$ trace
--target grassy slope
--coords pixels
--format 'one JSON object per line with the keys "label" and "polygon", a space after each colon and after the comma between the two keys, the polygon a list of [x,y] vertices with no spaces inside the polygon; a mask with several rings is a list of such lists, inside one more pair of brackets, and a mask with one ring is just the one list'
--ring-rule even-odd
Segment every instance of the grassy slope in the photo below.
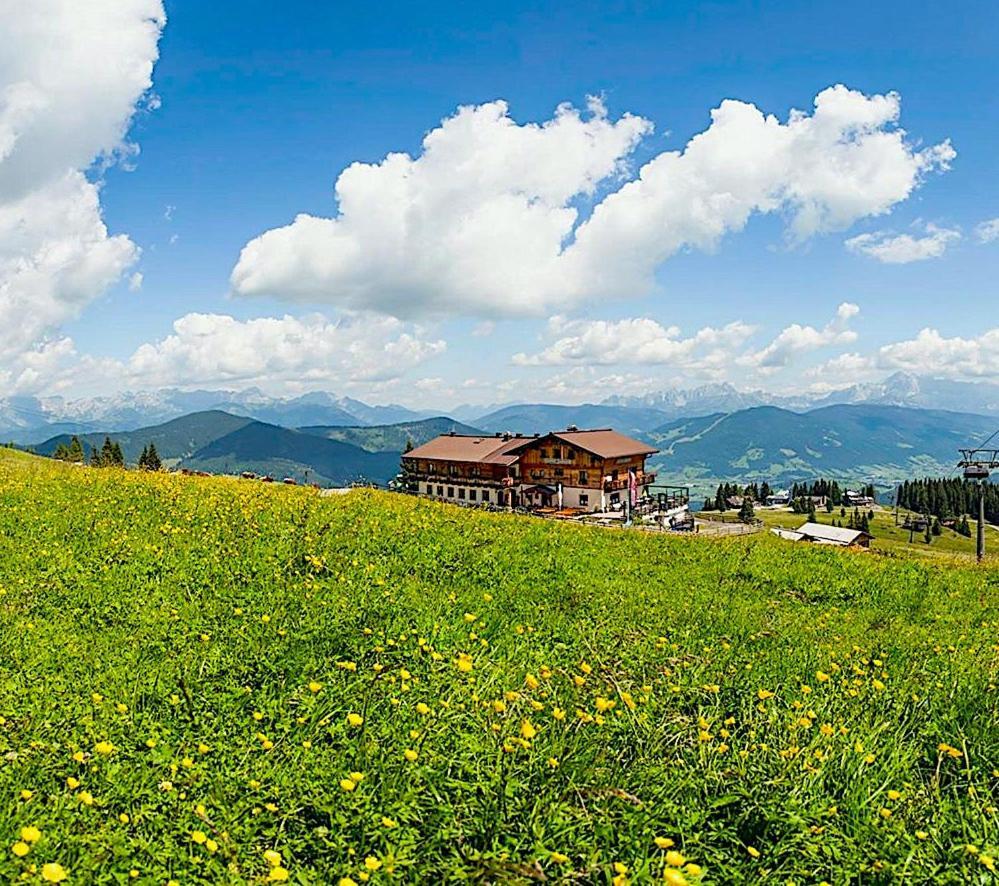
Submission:
{"label": "grassy slope", "polygon": [[[926,545],[923,533],[914,533],[912,542],[908,541],[911,534],[900,525],[896,526],[893,511],[878,508],[871,526],[871,532],[874,538],[871,544],[873,550],[884,553],[967,561],[975,556],[975,542],[976,521],[969,521],[972,533],[972,538],[965,537],[945,527],[941,536],[933,536],[930,544]],[[785,510],[758,508],[755,515],[769,528],[780,526],[791,530],[807,522],[806,515],[797,515]],[[999,534],[989,527],[986,538],[987,555],[992,562],[999,563]],[[820,508],[816,515],[818,522],[830,525],[836,520],[848,526],[850,508],[846,517],[841,517],[839,508],[830,515]],[[904,521],[905,513],[900,511],[899,524]],[[729,517],[735,516],[736,511],[728,511]]]}
{"label": "grassy slope", "polygon": [[[189,414],[158,425],[122,432],[109,431],[78,435],[88,457],[92,448],[100,448],[107,436],[121,445],[126,462],[133,464],[137,461],[143,449],[151,442],[155,444],[161,458],[170,462],[176,461],[190,455],[215,440],[250,424],[250,419],[218,410],[213,410]],[[36,451],[44,455],[51,455],[60,444],[69,445],[72,435],[52,437],[35,447]]]}
{"label": "grassy slope", "polygon": [[994,419],[979,415],[875,405],[840,405],[799,413],[768,406],[755,407],[730,414],[672,421],[643,435],[664,451],[651,459],[662,475],[692,485],[698,497],[704,497],[720,480],[767,481],[775,486],[810,478],[833,477],[842,482],[888,486],[912,476],[930,476],[949,472],[958,457],[957,448],[970,439],[978,439],[994,430]]}
{"label": "grassy slope", "polygon": [[[325,884],[347,875],[360,882],[365,856],[382,863],[370,881],[514,880],[537,874],[610,883],[613,862],[627,864],[635,881],[661,879],[666,857],[653,838],[668,837],[711,883],[743,882],[768,872],[772,882],[977,882],[987,868],[964,844],[996,854],[999,751],[996,684],[999,571],[785,545],[768,535],[716,542],[560,525],[362,491],[326,499],[306,489],[73,468],[0,450],[0,640],[4,653],[0,698],[0,832],[12,843],[21,827],[34,823],[43,833],[26,858],[0,855],[0,880],[13,880],[32,863],[59,861],[77,882],[122,882],[134,866],[141,882],[261,882],[267,874],[266,849],[278,849],[294,880]],[[941,741],[961,750],[959,759],[937,751]],[[363,726],[350,727],[347,713],[363,714]]]}
{"label": "grassy slope", "polygon": [[458,434],[482,434],[480,430],[447,417],[437,417],[426,419],[385,425],[336,427],[320,426],[310,426],[299,428],[301,432],[351,444],[370,452],[395,452],[401,454],[410,440],[415,447],[421,445],[438,436],[452,431]]}
{"label": "grassy slope", "polygon": [[277,477],[290,476],[301,482],[314,482],[324,485],[343,485],[362,479],[385,483],[399,471],[399,456],[395,453],[373,453],[350,444],[272,425],[253,421],[225,436],[215,439],[181,462],[181,466],[217,473],[226,473],[248,470],[260,473],[269,473]]}

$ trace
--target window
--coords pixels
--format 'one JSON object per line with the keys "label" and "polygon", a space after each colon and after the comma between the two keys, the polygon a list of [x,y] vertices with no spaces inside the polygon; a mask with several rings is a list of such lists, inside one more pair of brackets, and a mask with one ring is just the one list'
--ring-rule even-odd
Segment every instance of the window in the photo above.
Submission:
{"label": "window", "polygon": [[589,498],[588,494],[580,494],[579,498],[579,502],[580,506],[587,506],[589,502]]}
{"label": "window", "polygon": [[555,468],[554,471],[554,475],[557,477],[562,477],[564,474],[564,470],[561,468]]}
{"label": "window", "polygon": [[488,490],[482,490],[481,497],[482,502],[488,503],[490,499],[490,494]]}
{"label": "window", "polygon": [[579,474],[579,480],[578,478],[579,485],[584,486],[588,484],[588,473],[585,471],[580,471]]}
{"label": "window", "polygon": [[548,457],[548,450],[544,448],[543,447],[540,451],[540,455],[542,459],[547,459]]}
{"label": "window", "polygon": [[591,466],[597,466],[600,464],[600,460],[597,455],[590,455],[590,460]]}
{"label": "window", "polygon": [[447,497],[452,498],[454,497],[454,488],[449,486],[448,488],[447,486]]}
{"label": "window", "polygon": [[426,489],[426,494],[428,495],[432,495],[433,493],[433,487],[431,484],[427,484]]}
{"label": "window", "polygon": [[459,488],[458,491],[458,498],[461,499],[465,499],[465,489],[463,488]]}
{"label": "window", "polygon": [[436,494],[439,496],[443,497],[444,491],[443,487],[441,486],[437,486],[437,490]]}
{"label": "window", "polygon": [[468,495],[470,501],[475,501],[477,496],[476,495],[476,490],[474,489],[470,489]]}
{"label": "window", "polygon": [[620,503],[620,494],[617,492],[613,492],[610,497],[610,501],[611,505]]}

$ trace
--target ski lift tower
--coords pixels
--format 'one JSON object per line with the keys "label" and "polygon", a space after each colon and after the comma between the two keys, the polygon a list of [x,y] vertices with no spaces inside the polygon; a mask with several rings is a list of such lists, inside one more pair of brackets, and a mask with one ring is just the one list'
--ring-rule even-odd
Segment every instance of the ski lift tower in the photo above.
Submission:
{"label": "ski lift tower", "polygon": [[986,486],[991,471],[999,468],[999,449],[991,449],[978,448],[959,450],[962,458],[958,465],[963,471],[964,479],[977,481],[979,485],[979,501],[977,527],[977,559],[980,563],[984,557],[985,541],[985,496]]}

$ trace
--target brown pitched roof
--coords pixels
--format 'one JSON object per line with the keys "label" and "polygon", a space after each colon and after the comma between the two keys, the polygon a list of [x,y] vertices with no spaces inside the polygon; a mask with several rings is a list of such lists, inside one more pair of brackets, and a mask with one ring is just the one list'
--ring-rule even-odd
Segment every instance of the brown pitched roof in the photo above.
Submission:
{"label": "brown pitched roof", "polygon": [[[553,432],[541,439],[554,438],[603,458],[614,458],[638,455],[649,455],[659,452],[654,448],[610,429],[595,429]],[[521,446],[537,441],[534,439],[520,440]]]}
{"label": "brown pitched roof", "polygon": [[404,457],[443,461],[472,462],[507,465],[517,462],[517,456],[508,454],[509,450],[514,448],[525,442],[524,438],[513,437],[508,439],[500,437],[457,435],[446,434],[435,438],[405,454]]}

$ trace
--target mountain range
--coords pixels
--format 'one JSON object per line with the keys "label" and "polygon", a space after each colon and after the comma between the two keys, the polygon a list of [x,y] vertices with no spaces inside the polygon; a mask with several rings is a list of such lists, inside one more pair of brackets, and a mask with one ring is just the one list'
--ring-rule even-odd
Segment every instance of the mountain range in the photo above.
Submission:
{"label": "mountain range", "polygon": [[19,396],[0,399],[0,439],[23,443],[33,442],[47,435],[97,432],[107,428],[119,431],[132,430],[166,422],[196,412],[220,411],[286,427],[313,425],[377,425],[416,420],[438,414],[434,412],[412,410],[395,404],[374,406],[346,397],[338,397],[326,392],[314,392],[291,398],[270,397],[255,387],[242,391],[182,391],[174,389],[119,394],[115,396],[70,400],[59,397],[40,398]]}
{"label": "mountain range", "polygon": [[[662,421],[662,413],[652,407],[593,404],[577,407],[535,405],[506,407],[485,416],[476,427],[442,416],[378,425],[312,425],[289,427],[217,410],[196,412],[151,426],[124,430],[109,428],[79,435],[87,453],[109,436],[119,443],[127,462],[135,464],[143,447],[153,442],[166,466],[221,473],[251,472],[323,485],[340,485],[361,479],[385,484],[397,474],[402,451],[444,433],[475,434],[508,430],[538,434],[554,428],[612,426],[660,449],[649,461],[662,483],[688,485],[698,497],[721,481],[767,481],[776,486],[822,476],[848,483],[872,483],[886,489],[905,478],[953,474],[958,448],[984,439],[999,423],[994,416],[865,403],[826,406],[802,412],[771,406],[759,406]],[[63,432],[32,447],[41,454],[50,455],[71,437]]]}
{"label": "mountain range", "polygon": [[[152,443],[167,467],[231,474],[249,471],[279,479],[287,478],[325,486],[339,486],[362,480],[385,484],[399,472],[400,456],[408,443],[417,446],[443,433],[481,433],[476,429],[444,417],[369,427],[339,427],[317,426],[295,429],[238,416],[219,410],[209,410],[183,416],[158,425],[123,431],[109,430],[78,435],[87,457],[109,436],[120,445],[127,464],[135,464],[143,448]],[[72,434],[55,435],[32,447],[39,454],[51,456],[60,445],[69,444]]]}
{"label": "mountain range", "polygon": [[991,416],[904,407],[863,404],[839,404],[801,413],[770,406],[759,406],[730,413],[720,412],[698,417],[677,419],[644,433],[641,438],[661,449],[650,461],[664,482],[690,485],[700,494],[724,479],[743,483],[756,480],[785,485],[794,481],[825,477],[847,482],[872,483],[885,489],[906,478],[954,474],[959,448],[981,440],[997,428],[998,421]]}
{"label": "mountain range", "polygon": [[655,409],[670,418],[736,411],[759,406],[775,406],[794,411],[802,411],[835,405],[859,404],[909,407],[991,415],[999,415],[999,384],[988,382],[960,382],[922,377],[906,372],[896,372],[882,381],[861,383],[842,387],[823,394],[800,394],[784,395],[763,391],[740,391],[728,383],[709,384],[689,389],[673,389],[635,397],[613,395],[602,402],[607,405],[647,408]]}

